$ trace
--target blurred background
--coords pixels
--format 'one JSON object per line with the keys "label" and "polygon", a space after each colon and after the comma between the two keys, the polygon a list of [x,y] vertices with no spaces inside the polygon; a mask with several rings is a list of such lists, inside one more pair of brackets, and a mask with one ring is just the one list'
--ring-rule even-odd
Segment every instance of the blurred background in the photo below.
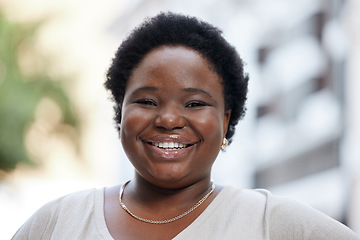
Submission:
{"label": "blurred background", "polygon": [[250,83],[247,116],[239,123],[233,144],[224,152],[220,153],[213,170],[213,179],[220,184],[228,184],[243,188],[267,188],[275,194],[283,195],[303,201],[347,225],[360,235],[360,110],[358,106],[360,102],[360,70],[360,0],[305,0],[301,1],[279,0],[200,0],[196,1],[148,0],[75,1],[67,0],[0,0],[0,227],[0,239],[9,239],[27,218],[46,202],[72,192],[94,187],[98,188],[121,183],[133,176],[133,170],[122,149],[113,122],[112,104],[103,86],[106,71],[112,57],[124,37],[145,18],[167,10],[196,16],[219,27],[228,41],[235,46],[246,63],[246,70],[250,75]]}

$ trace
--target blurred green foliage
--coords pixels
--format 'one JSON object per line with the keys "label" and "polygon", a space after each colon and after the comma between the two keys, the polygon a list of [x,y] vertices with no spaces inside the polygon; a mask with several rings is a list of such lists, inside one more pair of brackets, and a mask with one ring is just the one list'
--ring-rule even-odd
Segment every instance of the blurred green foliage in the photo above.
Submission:
{"label": "blurred green foliage", "polygon": [[47,66],[28,74],[24,73],[20,63],[21,59],[21,51],[30,50],[31,58],[44,60],[44,67],[49,63],[41,56],[35,56],[38,52],[35,47],[35,37],[40,25],[39,23],[33,24],[13,22],[9,21],[0,10],[0,170],[9,171],[14,169],[20,163],[34,164],[34,160],[29,154],[24,142],[24,138],[25,132],[30,123],[34,122],[34,115],[36,108],[41,100],[46,97],[52,99],[59,107],[62,111],[63,118],[61,124],[65,124],[77,128],[78,123],[77,119],[72,110],[71,103],[60,79],[53,79],[48,72]]}

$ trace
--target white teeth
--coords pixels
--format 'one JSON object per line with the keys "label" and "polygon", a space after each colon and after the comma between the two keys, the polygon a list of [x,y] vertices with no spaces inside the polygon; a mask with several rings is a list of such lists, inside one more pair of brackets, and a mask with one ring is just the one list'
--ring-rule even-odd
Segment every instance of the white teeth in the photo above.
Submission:
{"label": "white teeth", "polygon": [[184,144],[179,143],[175,142],[176,143],[172,142],[161,142],[159,143],[152,143],[152,145],[153,145],[160,148],[169,149],[167,150],[181,149],[186,147],[186,145]]}

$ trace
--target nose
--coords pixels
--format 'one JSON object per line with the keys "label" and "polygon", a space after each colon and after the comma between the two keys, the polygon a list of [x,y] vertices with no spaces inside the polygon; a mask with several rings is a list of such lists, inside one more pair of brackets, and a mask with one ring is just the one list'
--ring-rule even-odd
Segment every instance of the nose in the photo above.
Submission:
{"label": "nose", "polygon": [[170,105],[164,106],[159,110],[159,111],[154,121],[154,125],[157,127],[162,128],[168,130],[180,129],[186,126],[186,121],[180,110],[175,106],[168,104]]}

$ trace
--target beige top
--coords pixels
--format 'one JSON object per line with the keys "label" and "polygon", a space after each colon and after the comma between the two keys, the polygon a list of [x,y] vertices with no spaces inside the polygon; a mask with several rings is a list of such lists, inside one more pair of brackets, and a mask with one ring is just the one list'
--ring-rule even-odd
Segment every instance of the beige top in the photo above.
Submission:
{"label": "beige top", "polygon": [[[175,240],[244,239],[254,240],[259,239],[290,239],[294,240],[299,239],[333,240],[337,239],[342,240],[360,239],[350,229],[316,210],[295,201],[273,195],[265,190],[241,190],[227,185],[218,195],[200,216],[189,226],[173,239]],[[85,239],[89,240],[96,239],[113,240],[106,226],[104,215],[104,189],[94,189],[68,195],[47,204],[37,211],[17,232],[12,239],[17,240],[32,239],[36,240],[45,239]]]}

